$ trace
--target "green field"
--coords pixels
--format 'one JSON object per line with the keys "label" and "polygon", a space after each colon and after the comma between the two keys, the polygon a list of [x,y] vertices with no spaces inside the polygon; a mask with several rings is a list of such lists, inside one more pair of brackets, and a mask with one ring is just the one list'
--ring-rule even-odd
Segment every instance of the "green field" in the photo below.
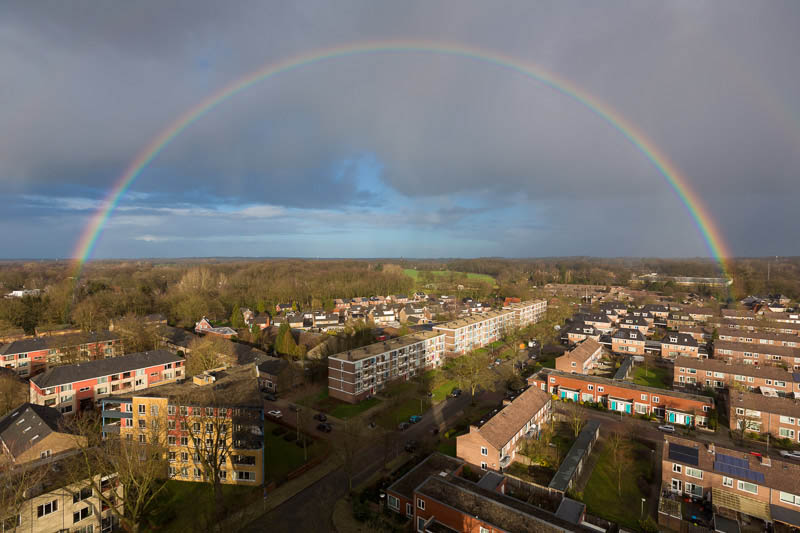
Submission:
{"label": "green field", "polygon": [[[297,469],[305,463],[304,452],[303,448],[285,440],[284,435],[296,435],[296,430],[286,428],[287,432],[280,435],[274,435],[273,430],[278,427],[284,427],[265,420],[264,424],[265,442],[265,449],[264,453],[266,466],[265,468],[267,479],[279,482],[283,481],[287,474]],[[309,460],[324,454],[327,450],[327,442],[318,439],[313,441],[307,448]]]}
{"label": "green field", "polygon": [[[625,455],[628,462],[621,476],[621,496],[618,490],[617,474],[614,468],[611,449],[606,441],[602,450],[592,452],[600,455],[589,480],[583,492],[584,498],[589,513],[617,522],[622,526],[638,529],[638,522],[640,518],[641,498],[649,497],[649,482],[645,480],[652,479],[652,465],[651,450],[643,444],[633,441]],[[644,493],[640,491],[639,486],[648,488]]]}
{"label": "green field", "polygon": [[659,367],[648,367],[646,372],[644,366],[638,366],[633,370],[634,383],[641,385],[658,388],[667,389],[671,389],[672,379],[671,372],[667,369]]}
{"label": "green field", "polygon": [[297,403],[326,413],[331,416],[344,420],[357,416],[374,406],[382,403],[378,398],[371,398],[355,404],[351,404],[329,397],[327,387],[319,392],[298,401]]}
{"label": "green field", "polygon": [[[167,532],[199,531],[208,529],[213,505],[213,490],[211,485],[207,483],[176,481],[170,479],[154,504],[155,510],[152,516],[152,529]],[[222,485],[224,508],[232,510],[237,509],[261,495],[262,487],[246,487],[230,485]]]}
{"label": "green field", "polygon": [[[484,274],[468,273],[453,271],[428,271],[435,277],[442,277],[450,274],[454,274],[458,276],[466,276],[467,279],[472,279],[486,282],[495,285],[496,281],[494,277]],[[420,271],[413,269],[404,269],[404,274],[412,278],[416,281],[418,280]]]}
{"label": "green field", "polygon": [[430,404],[427,398],[421,401],[419,398],[408,398],[401,401],[396,405],[386,408],[377,415],[376,422],[382,427],[386,429],[395,429],[400,422],[408,422],[409,417],[416,415],[422,415],[426,410],[430,408]]}

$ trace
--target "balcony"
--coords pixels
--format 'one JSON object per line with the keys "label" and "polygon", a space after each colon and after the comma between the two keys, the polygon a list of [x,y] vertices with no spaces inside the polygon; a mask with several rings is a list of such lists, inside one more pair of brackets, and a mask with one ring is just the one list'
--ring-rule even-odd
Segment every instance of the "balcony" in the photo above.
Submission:
{"label": "balcony", "polygon": [[120,427],[121,425],[119,421],[114,423],[104,424],[102,428],[102,429],[104,433],[108,433],[119,434],[120,432]]}
{"label": "balcony", "polygon": [[507,455],[503,457],[502,457],[499,462],[499,466],[502,468],[506,468],[510,463],[511,461],[511,457]]}
{"label": "balcony", "polygon": [[125,412],[120,410],[120,408],[104,408],[101,414],[103,418],[107,418],[116,419],[126,418],[131,419],[133,414],[132,412]]}

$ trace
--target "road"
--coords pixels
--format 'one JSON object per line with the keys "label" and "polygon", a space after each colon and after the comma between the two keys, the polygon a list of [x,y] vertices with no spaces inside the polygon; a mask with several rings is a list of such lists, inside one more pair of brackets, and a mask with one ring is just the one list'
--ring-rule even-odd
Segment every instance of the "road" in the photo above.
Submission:
{"label": "road", "polygon": [[[339,468],[297,494],[276,508],[260,517],[241,529],[246,532],[255,532],[267,530],[276,533],[295,533],[299,531],[326,531],[331,529],[331,518],[335,503],[347,494],[347,477],[343,469]],[[444,428],[446,423],[459,416],[468,405],[470,401],[466,394],[456,398],[451,398],[435,406],[423,415],[423,420],[403,432],[395,431],[394,448],[390,454],[390,460],[403,452],[404,443],[409,440],[423,441],[433,438],[430,431],[434,426]],[[364,482],[383,467],[385,457],[383,445],[378,438],[366,445],[359,457],[359,463],[364,465],[354,476],[353,482],[354,486]]]}

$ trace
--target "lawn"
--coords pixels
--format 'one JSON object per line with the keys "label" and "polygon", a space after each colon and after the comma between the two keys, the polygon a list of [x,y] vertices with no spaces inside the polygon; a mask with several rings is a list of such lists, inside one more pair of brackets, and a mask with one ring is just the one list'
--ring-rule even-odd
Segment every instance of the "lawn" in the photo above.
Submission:
{"label": "lawn", "polygon": [[[472,279],[486,282],[495,285],[497,281],[493,277],[485,274],[469,273],[454,271],[430,271],[433,276],[440,277],[447,275],[451,273],[460,276],[466,275],[467,279]],[[404,274],[412,278],[416,281],[419,279],[419,271],[415,269],[404,269]]]}
{"label": "lawn", "polygon": [[381,402],[378,398],[371,398],[355,404],[350,404],[334,398],[329,397],[327,387],[319,392],[301,399],[297,403],[301,405],[322,411],[334,417],[345,420],[356,416],[373,407]]}
{"label": "lawn", "polygon": [[[206,483],[177,481],[169,480],[154,505],[156,509],[152,517],[154,529],[165,532],[172,532],[197,531],[207,529],[206,521],[210,518],[205,513],[210,513],[213,505],[213,491],[211,485]],[[222,488],[225,508],[234,509],[261,495],[261,487],[248,487],[229,485],[223,485]]]}
{"label": "lawn", "polygon": [[588,512],[619,523],[620,525],[637,529],[637,524],[640,517],[641,499],[649,496],[649,487],[653,477],[651,450],[642,443],[631,441],[626,456],[630,463],[624,469],[621,481],[621,496],[618,492],[617,476],[613,465],[612,452],[608,442],[604,443],[602,449],[592,452],[601,454],[583,493]]}
{"label": "lawn", "polygon": [[439,385],[433,389],[432,394],[433,392],[432,400],[435,405],[447,399],[453,389],[457,387],[457,383],[453,380],[446,380]]}
{"label": "lawn", "polygon": [[634,383],[641,385],[665,389],[671,389],[672,376],[668,369],[659,367],[655,367],[649,366],[645,371],[645,367],[641,366],[636,366],[633,373],[634,379]]}
{"label": "lawn", "polygon": [[439,452],[450,456],[455,457],[457,452],[456,441],[455,437],[450,439],[445,439],[438,443],[436,448]]}
{"label": "lawn", "polygon": [[[264,421],[266,475],[268,479],[279,482],[285,479],[286,475],[303,465],[305,461],[303,448],[293,442],[289,442],[284,439],[285,434],[296,436],[296,430],[285,428],[287,432],[280,435],[273,435],[273,429],[280,427],[284,427],[268,421]],[[327,443],[319,439],[313,441],[307,448],[309,460],[321,455],[327,451]]]}
{"label": "lawn", "polygon": [[[383,410],[376,416],[376,422],[381,426],[387,429],[395,429],[399,423],[408,421],[409,417],[415,415],[420,415],[430,408],[429,399],[425,398],[421,403],[419,398],[408,398]],[[419,409],[422,402],[422,410]]]}

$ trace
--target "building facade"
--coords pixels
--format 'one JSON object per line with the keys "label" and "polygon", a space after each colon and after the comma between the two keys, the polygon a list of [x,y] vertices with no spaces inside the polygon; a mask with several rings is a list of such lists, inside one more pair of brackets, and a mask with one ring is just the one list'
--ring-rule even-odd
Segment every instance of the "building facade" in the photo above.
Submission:
{"label": "building facade", "polygon": [[515,312],[508,310],[489,312],[478,316],[474,316],[456,320],[437,325],[432,328],[434,332],[444,335],[444,345],[445,353],[449,355],[463,355],[472,350],[483,347],[500,339],[505,331],[514,328]]}
{"label": "building facade", "polygon": [[800,370],[800,348],[763,344],[732,342],[719,340],[714,342],[714,357],[718,359],[727,359],[746,364],[783,366],[789,369]]}
{"label": "building facade", "polygon": [[674,359],[679,356],[699,358],[699,345],[696,339],[692,335],[685,333],[673,332],[669,332],[661,339],[661,355],[663,358]]}
{"label": "building facade", "polygon": [[800,375],[772,366],[759,366],[714,359],[681,359],[676,361],[673,367],[673,382],[675,386],[688,386],[719,388],[731,388],[744,389],[752,391],[765,387],[773,389],[779,394],[788,395],[794,392],[800,395]]}
{"label": "building facade", "polygon": [[118,334],[110,331],[102,331],[94,333],[77,333],[18,340],[0,346],[0,367],[14,369],[21,377],[29,377],[45,371],[49,368],[61,365],[119,356],[123,354],[123,348],[122,341]]}
{"label": "building facade", "polygon": [[520,302],[509,302],[504,305],[503,309],[513,311],[514,315],[514,325],[519,328],[523,328],[531,324],[539,322],[544,316],[547,310],[547,300],[543,299]]}
{"label": "building facade", "polygon": [[555,363],[555,368],[560,371],[572,373],[586,374],[597,365],[603,355],[603,346],[596,340],[588,338],[576,346],[575,348],[556,358]]}

